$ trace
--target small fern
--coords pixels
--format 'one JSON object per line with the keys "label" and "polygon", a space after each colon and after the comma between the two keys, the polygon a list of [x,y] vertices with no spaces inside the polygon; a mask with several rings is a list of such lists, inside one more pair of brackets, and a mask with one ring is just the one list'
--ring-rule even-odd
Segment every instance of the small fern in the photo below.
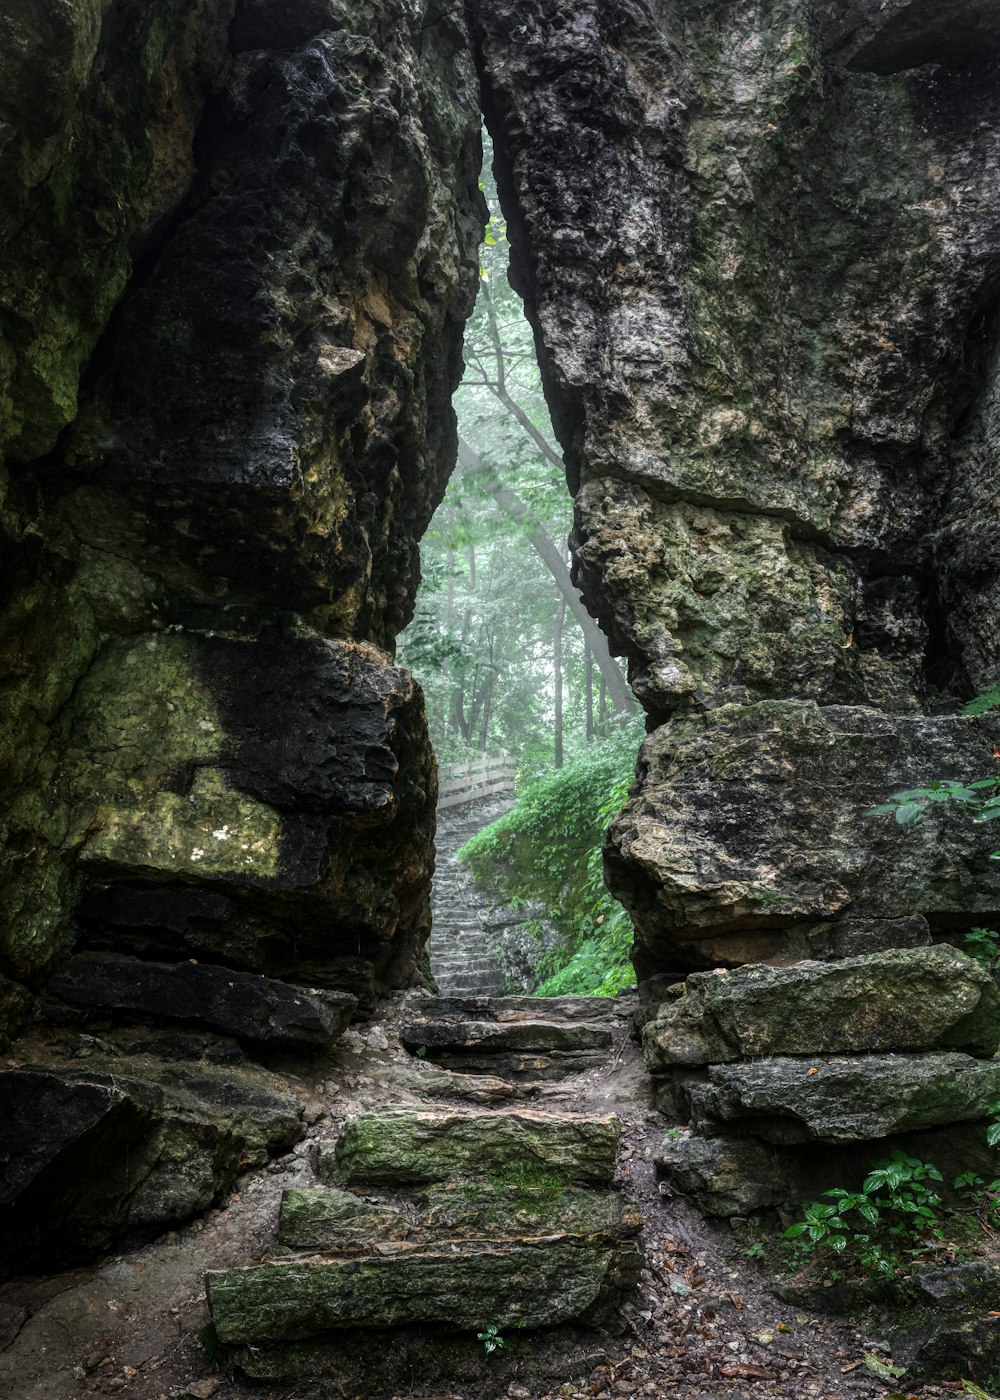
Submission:
{"label": "small fern", "polygon": [[1000,685],[993,685],[962,707],[961,713],[965,716],[977,716],[982,715],[1000,707]]}

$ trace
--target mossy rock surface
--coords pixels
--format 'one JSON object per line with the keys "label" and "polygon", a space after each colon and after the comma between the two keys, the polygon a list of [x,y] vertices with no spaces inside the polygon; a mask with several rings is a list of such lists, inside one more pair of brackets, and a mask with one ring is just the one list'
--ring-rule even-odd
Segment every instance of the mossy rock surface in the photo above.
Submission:
{"label": "mossy rock surface", "polygon": [[566,1237],[488,1247],[480,1243],[466,1247],[414,1248],[403,1245],[386,1256],[272,1264],[207,1275],[208,1295],[219,1339],[225,1343],[264,1343],[294,1340],[335,1329],[396,1326],[424,1322],[475,1330],[487,1319],[500,1328],[553,1326],[582,1316],[594,1307],[616,1279],[614,1251],[592,1243]]}
{"label": "mossy rock surface", "polygon": [[412,1225],[406,1215],[390,1206],[366,1201],[351,1193],[334,1187],[291,1188],[283,1194],[279,1217],[278,1238],[284,1245],[299,1249],[321,1249],[341,1251],[369,1248],[375,1240],[402,1240],[411,1233]]}
{"label": "mossy rock surface", "polygon": [[735,1126],[773,1144],[792,1144],[813,1141],[840,1143],[884,1138],[913,1130],[983,1119],[1000,1096],[1000,1060],[986,1061],[955,1053],[929,1053],[920,1055],[873,1055],[849,1057],[778,1058],[746,1064],[712,1066],[707,1081],[682,1084],[680,1091],[695,1130],[708,1136]]}
{"label": "mossy rock surface", "polygon": [[540,1016],[534,1021],[499,1022],[417,1020],[404,1030],[403,1043],[407,1048],[448,1049],[458,1052],[525,1051],[606,1049],[612,1042],[612,1033],[607,1027],[578,1024],[562,1024]]}
{"label": "mossy rock surface", "polygon": [[513,1166],[537,1167],[557,1174],[567,1181],[587,1185],[609,1186],[613,1176],[620,1123],[614,1116],[596,1117],[544,1113],[525,1109],[485,1112],[414,1110],[407,1107],[365,1113],[347,1121],[335,1146],[326,1143],[320,1147],[319,1170],[322,1178],[346,1183],[417,1184],[448,1180],[459,1176],[478,1177]]}
{"label": "mossy rock surface", "polygon": [[807,1055],[929,1049],[948,1046],[989,1058],[1000,1043],[1000,995],[990,975],[972,959],[949,946],[900,949],[829,963],[805,962],[785,968],[754,966],[722,974],[698,973],[688,978],[681,995],[665,1001],[643,1032],[644,1051],[651,1073],[664,1073],[673,1066],[720,1063],[764,1055]]}
{"label": "mossy rock surface", "polygon": [[459,1237],[505,1239],[556,1232],[582,1236],[614,1246],[636,1236],[642,1222],[637,1209],[618,1192],[598,1191],[563,1185],[554,1173],[514,1171],[487,1181],[432,1187],[418,1197],[420,1230],[437,1232],[441,1238],[452,1233]]}

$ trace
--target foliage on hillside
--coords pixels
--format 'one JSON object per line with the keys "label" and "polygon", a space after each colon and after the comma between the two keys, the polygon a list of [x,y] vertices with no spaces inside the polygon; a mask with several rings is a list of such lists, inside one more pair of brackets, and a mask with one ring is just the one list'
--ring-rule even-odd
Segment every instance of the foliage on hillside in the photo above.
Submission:
{"label": "foliage on hillside", "polygon": [[479,886],[513,907],[538,902],[560,934],[560,945],[539,960],[537,995],[595,994],[612,996],[635,980],[629,957],[632,941],[632,921],[604,887],[601,854],[605,829],[628,797],[642,725],[634,720],[605,741],[594,745],[560,770],[552,771],[525,786],[512,810],[473,837],[458,853]]}

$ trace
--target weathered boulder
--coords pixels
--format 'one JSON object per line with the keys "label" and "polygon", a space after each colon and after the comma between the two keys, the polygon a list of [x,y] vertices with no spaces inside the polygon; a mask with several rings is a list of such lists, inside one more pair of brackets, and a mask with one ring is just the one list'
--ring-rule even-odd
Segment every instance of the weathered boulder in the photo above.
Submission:
{"label": "weathered boulder", "polygon": [[95,1013],[128,1018],[137,1013],[145,1018],[195,1023],[247,1041],[286,1046],[328,1046],[348,1025],[357,1002],[350,994],[306,989],[257,975],[190,961],[178,964],[151,963],[111,953],[78,953],[51,978],[46,987],[50,1015],[59,1016],[60,1004],[86,1014]]}
{"label": "weathered boulder", "polygon": [[727,973],[693,973],[642,1032],[646,1063],[654,1074],[667,1073],[673,1066],[716,1064],[760,1056],[846,1054],[950,1047],[986,1057],[994,1056],[1000,1043],[1000,995],[991,976],[972,959],[951,947],[939,946],[923,949],[901,949],[829,963],[803,962],[787,968],[750,967]]}
{"label": "weathered boulder", "polygon": [[787,1166],[774,1146],[749,1138],[703,1138],[679,1135],[664,1138],[654,1158],[657,1171],[667,1184],[664,1194],[679,1193],[690,1198],[704,1213],[721,1216],[741,1216],[775,1206],[786,1200],[790,1193]]}
{"label": "weathered boulder", "polygon": [[318,1167],[321,1179],[348,1183],[415,1184],[443,1181],[456,1176],[480,1177],[515,1167],[552,1174],[558,1181],[588,1185],[609,1185],[613,1177],[620,1126],[617,1118],[551,1113],[518,1108],[485,1112],[391,1108],[362,1114],[348,1120],[336,1143],[320,1145]]}
{"label": "weathered boulder", "polygon": [[[99,797],[87,791],[89,760],[69,771],[79,777],[76,811],[83,839],[77,860],[89,879],[81,912],[87,941],[135,948],[132,928],[163,925],[165,901],[188,907],[186,951],[202,960],[220,956],[245,968],[305,980],[317,969],[319,985],[337,985],[338,957],[362,956],[389,981],[415,966],[427,926],[425,857],[433,821],[435,783],[419,692],[409,674],[392,666],[386,654],[366,644],[307,639],[275,643],[175,635],[111,641],[102,650],[77,695],[74,743],[82,756],[114,747],[120,756],[114,778],[106,777]],[[124,900],[114,894],[119,882],[128,886]]]}
{"label": "weathered boulder", "polygon": [[789,701],[734,706],[675,720],[646,739],[640,760],[641,788],[612,826],[606,851],[609,883],[635,920],[640,946],[636,962],[650,969],[799,959],[818,925],[850,920],[897,920],[915,915],[936,916],[962,926],[1000,907],[1000,864],[989,859],[995,843],[988,826],[972,825],[960,804],[936,804],[921,824],[909,828],[868,812],[893,792],[940,779],[974,780],[990,772],[992,750],[1000,741],[1000,721],[991,717],[893,717],[870,709],[831,707]]}
{"label": "weathered boulder", "polygon": [[[57,440],[76,415],[81,378],[137,263],[159,240],[196,179],[195,136],[206,103],[225,66],[233,0],[129,0],[112,8],[96,0],[38,6],[31,0],[12,0],[0,17],[0,389],[0,792],[5,818],[0,853],[0,965],[28,986],[73,944],[68,919],[77,885],[63,852],[70,816],[60,777],[64,731],[73,692],[98,646],[100,624],[160,605],[157,584],[141,574],[141,563],[101,554],[56,528],[42,496],[60,492]],[[91,577],[104,573],[104,608],[75,575],[77,561]],[[93,755],[92,789],[100,786],[101,759]]]}
{"label": "weathered boulder", "polygon": [[[654,1157],[663,1196],[683,1195],[699,1210],[711,1216],[741,1216],[776,1206],[790,1211],[819,1198],[830,1188],[860,1189],[873,1165],[889,1159],[895,1147],[920,1161],[936,1165],[947,1183],[969,1170],[990,1181],[996,1170],[995,1151],[987,1143],[987,1121],[980,1120],[912,1131],[886,1139],[850,1141],[838,1144],[817,1140],[793,1144],[768,1142],[744,1134],[754,1126],[732,1123],[725,1130],[733,1136],[701,1138],[685,1130],[668,1131]],[[788,1301],[808,1302],[795,1285],[786,1284],[780,1295]],[[830,1292],[817,1306],[823,1311],[834,1302]],[[851,1311],[849,1300],[843,1310]]]}
{"label": "weathered boulder", "polygon": [[391,662],[392,639],[410,614],[418,575],[417,546],[454,462],[455,426],[449,400],[461,369],[461,330],[476,288],[482,201],[475,184],[481,125],[468,39],[461,21],[430,2],[320,0],[297,7],[226,0],[158,0],[38,7],[16,1],[4,14],[0,146],[4,153],[0,349],[0,445],[9,445],[0,505],[0,657],[3,835],[0,851],[0,971],[35,989],[82,933],[90,947],[175,959],[180,924],[185,956],[376,996],[380,986],[412,982],[427,929],[435,780],[419,691]]}
{"label": "weathered boulder", "polygon": [[695,1130],[708,1137],[733,1129],[779,1145],[816,1141],[839,1143],[881,1138],[915,1129],[987,1119],[991,1106],[1000,1099],[1000,1060],[982,1060],[955,1053],[929,1053],[920,1055],[876,1055],[803,1059],[777,1058],[758,1062],[710,1067],[706,1080],[682,1083],[679,1090]]}
{"label": "weathered boulder", "polygon": [[920,1270],[903,1290],[899,1315],[887,1318],[887,1331],[894,1363],[905,1368],[907,1379],[952,1379],[957,1369],[982,1377],[993,1375],[1000,1360],[1000,1292],[996,1271],[986,1262],[973,1262],[951,1268]]}
{"label": "weathered boulder", "polygon": [[0,1209],[4,1224],[0,1268],[39,1268],[50,1262],[75,1263],[111,1243],[121,1232],[162,1230],[209,1206],[245,1166],[264,1163],[271,1153],[291,1146],[304,1132],[302,1105],[275,1076],[246,1066],[221,1069],[203,1064],[159,1064],[143,1057],[107,1063],[98,1054],[83,1068],[27,1067],[0,1072],[0,1113],[6,1126],[0,1162]]}
{"label": "weathered boulder", "polygon": [[[475,0],[470,9],[518,284],[537,335],[550,405],[576,499],[575,568],[588,602],[628,659],[635,692],[657,719],[695,704],[791,697],[913,711],[949,683],[961,689],[930,558],[960,475],[948,466],[964,408],[983,388],[992,333],[992,295],[1000,265],[1000,208],[980,192],[993,187],[1000,162],[1000,99],[991,62],[998,45],[988,0],[780,0],[766,15],[754,4],[684,5],[683,16],[633,1],[581,0],[569,20],[545,0]],[[948,609],[963,619],[979,609],[997,561],[988,551],[974,592],[948,588]],[[986,538],[989,495],[981,494],[980,531]]]}

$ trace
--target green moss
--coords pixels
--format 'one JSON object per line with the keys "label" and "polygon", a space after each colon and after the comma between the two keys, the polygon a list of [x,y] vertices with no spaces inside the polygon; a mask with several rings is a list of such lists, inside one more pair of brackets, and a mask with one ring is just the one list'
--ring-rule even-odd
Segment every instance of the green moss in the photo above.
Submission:
{"label": "green moss", "polygon": [[555,1200],[562,1194],[567,1184],[563,1175],[539,1163],[525,1162],[512,1165],[489,1177],[492,1190],[509,1192],[516,1195],[530,1196],[532,1200]]}

